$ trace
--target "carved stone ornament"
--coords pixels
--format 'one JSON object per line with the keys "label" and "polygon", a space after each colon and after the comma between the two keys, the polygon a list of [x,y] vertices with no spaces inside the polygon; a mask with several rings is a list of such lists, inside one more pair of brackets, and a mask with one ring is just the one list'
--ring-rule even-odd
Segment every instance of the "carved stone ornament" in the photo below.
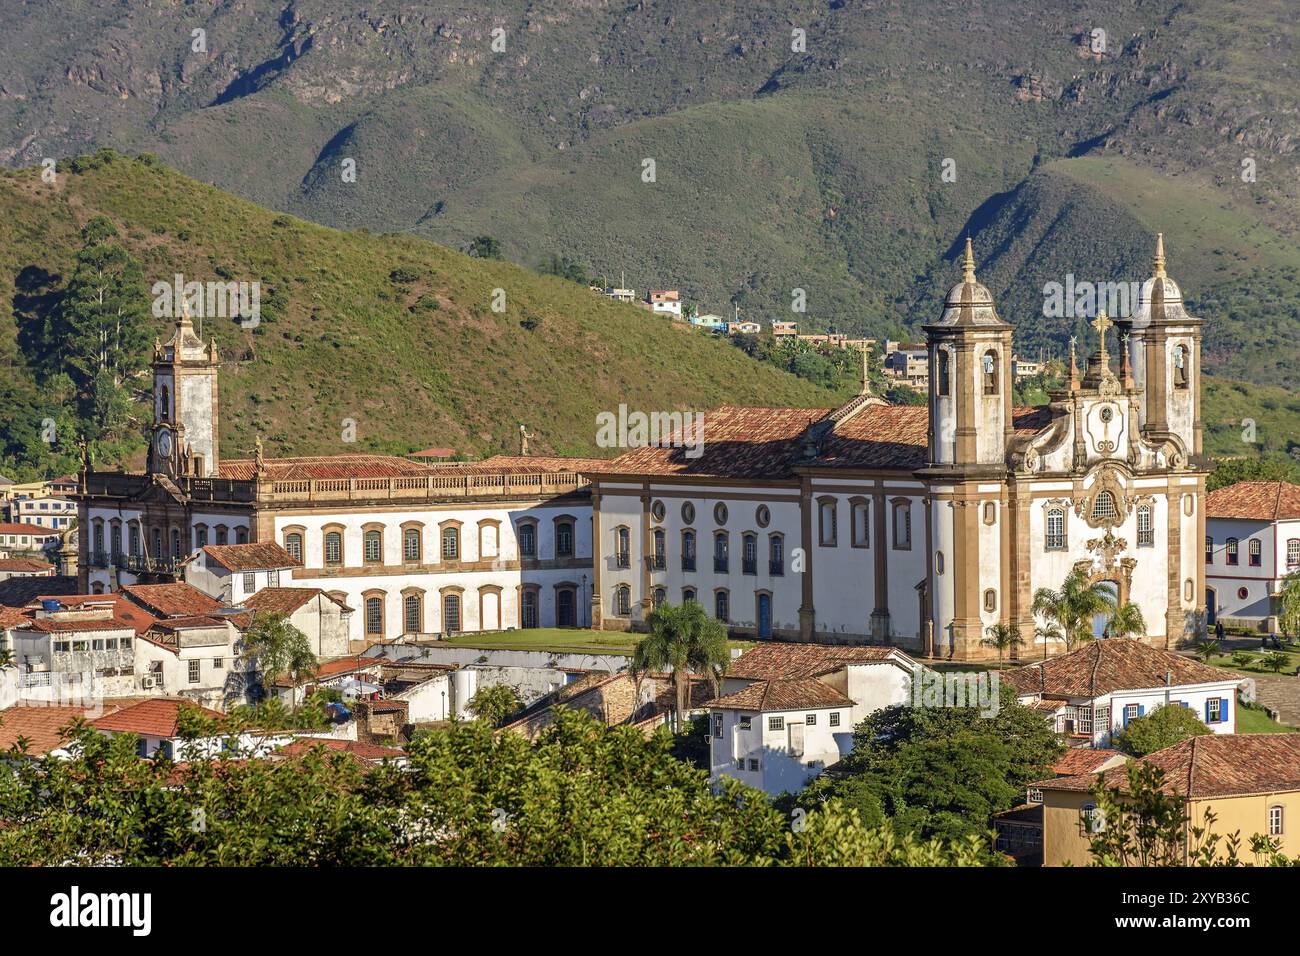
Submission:
{"label": "carved stone ornament", "polygon": [[[1076,502],[1075,509],[1077,515],[1094,528],[1112,528],[1123,524],[1132,510],[1132,501],[1127,493],[1122,475],[1115,468],[1103,468],[1098,472],[1097,477],[1089,491]],[[1098,501],[1104,493],[1108,494],[1113,505],[1110,509],[1098,507]]]}

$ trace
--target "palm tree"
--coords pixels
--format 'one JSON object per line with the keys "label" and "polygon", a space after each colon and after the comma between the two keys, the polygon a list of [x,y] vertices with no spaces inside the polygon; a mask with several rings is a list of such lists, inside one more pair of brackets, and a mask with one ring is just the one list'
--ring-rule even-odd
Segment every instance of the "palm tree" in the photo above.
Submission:
{"label": "palm tree", "polygon": [[679,606],[663,604],[653,610],[647,620],[650,631],[636,646],[630,667],[631,674],[638,683],[645,672],[655,670],[670,670],[676,699],[675,729],[681,733],[689,706],[689,675],[692,671],[706,674],[716,688],[730,660],[726,626],[709,617],[702,605],[695,601],[688,601]]}
{"label": "palm tree", "polygon": [[1047,651],[1049,643],[1063,640],[1063,633],[1059,625],[1053,621],[1048,621],[1046,624],[1035,626],[1035,638],[1043,642],[1044,654],[1044,660],[1047,656]]}
{"label": "palm tree", "polygon": [[999,664],[1003,661],[1004,651],[1014,651],[1018,646],[1023,645],[1024,641],[1017,626],[999,623],[985,628],[985,637],[980,641],[981,645],[997,648]]}
{"label": "palm tree", "polygon": [[1195,648],[1196,654],[1206,661],[1219,654],[1221,649],[1218,640],[1207,639],[1201,641]]}
{"label": "palm tree", "polygon": [[1113,638],[1121,638],[1140,637],[1146,635],[1146,629],[1143,615],[1139,606],[1132,602],[1125,602],[1114,607],[1109,616],[1106,627],[1107,635]]}
{"label": "palm tree", "polygon": [[244,660],[260,669],[262,687],[267,692],[278,677],[287,677],[296,682],[315,671],[318,661],[305,634],[289,622],[284,615],[258,613],[244,636]]}
{"label": "palm tree", "polygon": [[10,668],[14,666],[14,661],[12,651],[7,648],[0,648],[0,671]]}
{"label": "palm tree", "polygon": [[1093,639],[1092,622],[1094,615],[1112,613],[1117,600],[1104,582],[1091,582],[1081,570],[1074,570],[1067,575],[1060,589],[1041,588],[1035,593],[1032,608],[1034,614],[1059,627],[1068,651],[1072,651],[1076,645]]}

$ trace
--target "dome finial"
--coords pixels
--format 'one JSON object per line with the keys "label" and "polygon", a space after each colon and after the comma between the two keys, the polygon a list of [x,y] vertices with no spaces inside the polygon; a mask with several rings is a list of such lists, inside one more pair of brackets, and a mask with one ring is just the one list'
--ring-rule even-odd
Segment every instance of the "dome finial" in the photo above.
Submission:
{"label": "dome finial", "polygon": [[963,264],[963,282],[973,284],[976,282],[975,269],[971,238],[967,236],[965,242],[965,248]]}
{"label": "dome finial", "polygon": [[1156,247],[1154,259],[1154,276],[1157,278],[1166,278],[1166,262],[1163,239],[1163,233],[1157,233],[1156,242]]}

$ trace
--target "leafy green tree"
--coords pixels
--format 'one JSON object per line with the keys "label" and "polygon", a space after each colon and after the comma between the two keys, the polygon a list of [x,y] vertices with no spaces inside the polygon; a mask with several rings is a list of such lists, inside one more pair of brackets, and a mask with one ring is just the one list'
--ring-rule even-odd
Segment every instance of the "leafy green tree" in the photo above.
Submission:
{"label": "leafy green tree", "polygon": [[1216,640],[1207,638],[1199,642],[1195,648],[1195,652],[1202,660],[1207,662],[1212,658],[1220,654],[1221,650],[1220,643]]}
{"label": "leafy green tree", "polygon": [[1109,614],[1106,626],[1106,634],[1112,638],[1127,638],[1140,637],[1146,635],[1146,624],[1140,606],[1133,602],[1125,602],[1121,604],[1115,604]]}
{"label": "leafy green tree", "polygon": [[1295,481],[1297,476],[1295,466],[1284,461],[1262,458],[1215,459],[1212,471],[1207,479],[1207,491],[1213,491],[1238,482],[1252,480],[1272,481],[1276,480]]}
{"label": "leafy green tree", "polygon": [[1278,600],[1278,620],[1279,626],[1284,634],[1293,634],[1300,633],[1300,569],[1287,574],[1281,585]]}
{"label": "leafy green tree", "polygon": [[469,710],[479,719],[483,720],[493,727],[499,726],[505,722],[507,718],[519,711],[523,704],[515,689],[505,684],[496,684],[479,689],[468,703]]}
{"label": "leafy green tree", "polygon": [[874,712],[855,728],[851,753],[828,775],[833,781],[816,789],[809,799],[844,798],[868,824],[872,821],[872,803],[865,798],[868,791],[897,832],[913,832],[918,838],[960,841],[970,836],[982,837],[990,828],[992,815],[1012,807],[1022,796],[1027,783],[1050,775],[1052,763],[1065,750],[1043,716],[1019,703],[1011,686],[999,686],[996,713],[986,717],[978,707],[938,707],[894,706]]}
{"label": "leafy green tree", "polygon": [[1109,614],[1115,609],[1115,599],[1111,591],[1101,582],[1090,582],[1082,571],[1074,570],[1067,575],[1060,589],[1041,588],[1035,592],[1031,612],[1058,627],[1069,652],[1080,644],[1093,639],[1092,620],[1096,614]]}
{"label": "leafy green tree", "polygon": [[697,601],[688,601],[681,605],[662,604],[651,612],[647,620],[650,633],[636,645],[629,670],[637,680],[648,671],[670,671],[676,699],[674,726],[680,732],[684,731],[689,710],[689,676],[691,672],[708,676],[716,686],[731,660],[725,625],[709,616]]}
{"label": "leafy green tree", "polygon": [[1291,666],[1291,657],[1282,651],[1273,651],[1263,657],[1261,663],[1276,674],[1281,672],[1283,669]]}
{"label": "leafy green tree", "polygon": [[1191,708],[1175,705],[1167,705],[1154,708],[1151,712],[1130,720],[1127,726],[1115,735],[1115,747],[1136,757],[1142,757],[1178,743],[1190,737],[1208,734],[1212,732]]}
{"label": "leafy green tree", "polygon": [[244,635],[244,659],[260,672],[263,690],[268,692],[278,678],[285,677],[296,682],[314,672],[318,663],[307,636],[287,620],[283,614],[256,613],[252,623]]}
{"label": "leafy green tree", "polygon": [[1255,656],[1245,651],[1239,650],[1232,653],[1232,659],[1235,666],[1243,670],[1249,668],[1255,661]]}
{"label": "leafy green tree", "polygon": [[483,235],[474,238],[466,248],[466,252],[470,255],[477,258],[502,259],[502,249],[498,240],[491,236]]}
{"label": "leafy green tree", "polygon": [[999,665],[1003,661],[1004,653],[1009,652],[1013,654],[1017,648],[1025,643],[1017,626],[999,623],[985,628],[985,637],[980,641],[981,645],[997,648]]}

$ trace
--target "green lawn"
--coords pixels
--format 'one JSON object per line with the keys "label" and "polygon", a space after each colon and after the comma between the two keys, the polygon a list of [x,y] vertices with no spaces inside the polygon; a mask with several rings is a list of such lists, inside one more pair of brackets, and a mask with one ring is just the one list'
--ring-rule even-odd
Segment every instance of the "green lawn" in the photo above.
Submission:
{"label": "green lawn", "polygon": [[[630,655],[644,635],[636,633],[565,628],[540,628],[513,631],[458,635],[443,642],[452,646],[510,650],[533,650],[554,652],[619,654]],[[745,649],[752,646],[754,642],[732,640],[730,646]]]}
{"label": "green lawn", "polygon": [[1293,732],[1295,728],[1288,727],[1269,718],[1265,710],[1238,705],[1236,720],[1236,732],[1240,734]]}
{"label": "green lawn", "polygon": [[1210,658],[1207,662],[1213,666],[1221,667],[1241,673],[1271,675],[1277,673],[1283,676],[1294,675],[1300,663],[1300,651],[1294,650],[1286,650],[1282,651],[1288,658],[1288,664],[1278,672],[1264,666],[1261,661],[1264,655],[1274,653],[1272,649],[1265,651],[1253,650],[1248,652],[1253,660],[1245,667],[1239,667],[1233,660],[1231,654],[1219,655]]}

